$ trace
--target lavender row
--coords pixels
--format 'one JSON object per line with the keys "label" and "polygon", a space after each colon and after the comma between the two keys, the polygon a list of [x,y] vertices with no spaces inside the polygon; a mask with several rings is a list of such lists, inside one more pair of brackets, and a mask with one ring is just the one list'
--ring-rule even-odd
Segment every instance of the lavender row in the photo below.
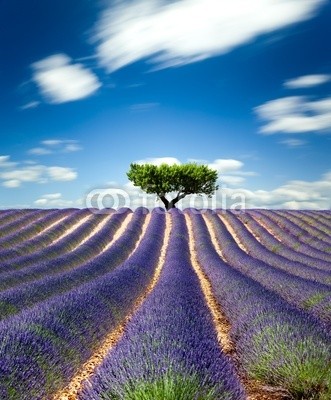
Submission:
{"label": "lavender row", "polygon": [[14,249],[16,245],[19,245],[39,234],[48,227],[52,224],[56,222],[69,215],[72,212],[68,209],[63,210],[53,210],[43,213],[42,217],[36,221],[33,221],[28,224],[22,229],[18,229],[12,233],[0,239],[0,248],[2,249],[10,247]]}
{"label": "lavender row", "polygon": [[[300,228],[303,235],[309,235],[317,239],[327,243],[331,246],[331,238],[330,233],[323,232],[316,223],[312,226],[312,222],[304,218],[304,216],[301,212],[297,211],[292,211],[288,210],[284,212],[283,210],[274,211],[279,215],[288,219]],[[331,252],[331,247],[330,250]]]}
{"label": "lavender row", "polygon": [[242,400],[246,397],[236,375],[234,368],[227,357],[222,353],[217,341],[217,336],[210,312],[207,306],[197,277],[190,263],[190,256],[188,244],[188,234],[184,216],[177,210],[171,210],[172,226],[164,265],[159,280],[151,293],[129,323],[124,335],[97,370],[91,381],[86,384],[79,396],[79,400],[94,400],[105,398],[122,400],[127,399],[205,399]]}
{"label": "lavender row", "polygon": [[[94,279],[115,269],[119,264],[123,263],[133,250],[142,231],[142,224],[145,217],[138,209],[124,232],[119,239],[115,242],[104,252],[88,261],[81,264],[76,268],[67,272],[59,273],[54,276],[48,275],[36,281],[24,283],[0,293],[0,320],[12,315],[20,312],[24,309],[58,294],[63,293]],[[89,247],[111,241],[115,232],[122,221],[123,216],[119,213],[113,216],[109,224],[99,231],[92,239]],[[17,282],[21,282],[19,278]]]}
{"label": "lavender row", "polygon": [[[244,274],[260,283],[266,288],[278,294],[291,304],[297,307],[304,309],[309,313],[322,320],[331,327],[331,315],[324,310],[314,307],[319,304],[322,300],[330,297],[331,291],[330,287],[317,282],[312,282],[298,276],[293,276],[287,272],[271,266],[262,261],[252,257],[239,248],[232,236],[228,231],[217,215],[207,212],[206,216],[212,224],[223,255],[227,261],[231,266]],[[324,306],[329,307],[331,303],[329,303]]]}
{"label": "lavender row", "polygon": [[[318,260],[308,266],[307,265],[296,261],[292,261],[279,254],[274,251],[270,251],[255,238],[252,233],[248,231],[245,226],[234,214],[228,212],[222,215],[222,216],[230,225],[241,243],[245,248],[250,256],[257,258],[274,267],[287,272],[293,275],[302,277],[303,278],[314,281],[327,284],[331,284],[331,263],[321,262],[321,266],[329,270],[323,270],[316,268]],[[278,241],[279,247],[283,246]]]}
{"label": "lavender row", "polygon": [[129,259],[114,271],[103,276],[90,283],[80,286],[66,294],[58,296],[27,310],[23,313],[1,322],[0,327],[0,335],[2,342],[0,349],[0,398],[16,400],[33,400],[50,399],[55,392],[69,383],[73,376],[85,362],[89,359],[105,336],[119,325],[131,310],[136,299],[143,294],[151,280],[157,263],[163,240],[165,221],[165,215],[158,212],[153,214],[146,235],[142,240],[138,248]]}
{"label": "lavender row", "polygon": [[330,237],[331,233],[331,221],[329,221],[324,218],[320,215],[315,214],[308,211],[306,211],[302,210],[300,213],[296,213],[295,215],[303,220],[308,224],[313,226],[313,227],[317,228],[322,231]]}
{"label": "lavender row", "polygon": [[[127,214],[132,213],[129,209],[124,212],[120,212],[111,216],[111,219],[95,234],[87,241],[83,245],[79,246],[76,250],[69,253],[62,254],[51,260],[44,262],[43,260],[37,263],[21,269],[9,271],[6,273],[1,274],[0,291],[5,290],[11,287],[32,281],[64,272],[78,267],[90,260],[91,261],[101,253],[103,249],[110,241]],[[91,220],[88,227],[84,224],[77,229],[77,236],[80,237],[84,236],[84,229],[88,228],[87,233],[101,221],[99,220]],[[133,220],[137,221],[136,225],[139,225],[144,221],[138,209]],[[139,226],[135,228],[139,235]],[[48,248],[43,251],[49,251]]]}
{"label": "lavender row", "polygon": [[[305,313],[292,307],[273,292],[231,267],[220,259],[211,241],[209,233],[202,216],[196,213],[189,213],[193,226],[195,245],[199,262],[209,279],[215,296],[231,325],[231,336],[236,346],[236,351],[241,368],[250,377],[277,387],[281,386],[285,389],[295,398],[303,398],[326,399],[331,397],[331,336],[312,318]],[[222,237],[222,242],[227,239]]]}
{"label": "lavender row", "polygon": [[1,239],[5,239],[7,235],[9,235],[14,232],[25,227],[25,226],[34,222],[41,218],[47,211],[37,209],[39,210],[33,210],[26,213],[24,212],[17,212],[17,218],[1,226],[0,237]]}
{"label": "lavender row", "polygon": [[[80,213],[77,212],[75,224],[80,217],[89,217],[87,221],[86,221],[69,234],[64,236],[59,240],[47,247],[43,244],[40,249],[40,250],[34,253],[15,257],[9,260],[9,262],[2,262],[0,265],[0,274],[5,273],[9,275],[17,270],[23,269],[41,262],[46,262],[70,252],[84,240],[86,236],[90,235],[102,220],[106,216],[102,215],[93,215],[87,210],[80,210]],[[42,235],[39,239],[43,242]]]}
{"label": "lavender row", "polygon": [[276,221],[278,219],[273,216],[271,211],[262,213],[262,210],[250,210],[246,212],[250,215],[259,223],[261,223],[269,229],[271,229],[274,234],[278,236],[285,245],[294,250],[305,255],[322,260],[329,262],[331,261],[331,257],[323,251],[317,249],[299,240],[295,235],[291,233],[288,227],[278,225]]}
{"label": "lavender row", "polygon": [[282,242],[278,240],[253,218],[250,213],[246,212],[236,216],[258,237],[258,239],[266,249],[267,249],[286,258],[286,259],[299,262],[308,266],[329,272],[331,271],[331,267],[330,262],[324,261],[320,259],[309,256],[300,252],[294,250],[287,246]]}
{"label": "lavender row", "polygon": [[[69,215],[59,224],[51,228],[42,234],[35,237],[10,249],[5,249],[0,251],[0,273],[1,271],[1,265],[7,268],[15,263],[22,265],[28,265],[25,260],[30,260],[30,265],[35,259],[36,255],[35,253],[42,248],[48,248],[52,243],[54,241],[61,237],[66,231],[76,224],[79,219],[89,215],[90,211],[86,209],[82,210],[73,209],[69,209]],[[11,259],[11,264],[3,264],[10,259]],[[44,255],[44,260],[46,255]]]}
{"label": "lavender row", "polygon": [[0,210],[0,227],[3,225],[7,224],[7,223],[12,221],[18,217],[18,213],[19,214],[27,213],[27,210],[7,209],[9,210]]}
{"label": "lavender row", "polygon": [[308,211],[304,213],[307,213],[311,216],[315,218],[323,224],[329,228],[331,228],[331,213],[329,213],[326,211],[311,210],[308,212]]}
{"label": "lavender row", "polygon": [[259,210],[258,213],[261,214],[266,215],[273,221],[280,226],[282,230],[285,230],[286,234],[292,237],[302,243],[309,245],[310,247],[321,255],[319,258],[326,259],[327,257],[327,261],[331,260],[331,254],[327,254],[330,249],[330,244],[327,243],[315,238],[311,235],[306,232],[295,224],[288,218],[283,217],[272,210]]}
{"label": "lavender row", "polygon": [[[63,236],[62,238],[46,248],[44,241],[43,235],[39,237],[42,244],[39,251],[32,254],[22,255],[24,256],[19,255],[13,258],[8,262],[4,262],[0,264],[0,273],[4,272],[8,273],[8,267],[10,267],[9,271],[19,269],[35,264],[39,261],[44,261],[49,260],[70,252],[84,240],[86,236],[90,235],[98,225],[107,216],[103,215],[97,215],[91,214],[89,210],[80,210],[75,213],[75,218],[69,222],[76,224],[80,218],[90,217],[86,221],[68,235]],[[66,225],[68,229],[72,228],[72,225]],[[47,241],[48,235],[46,234],[45,238]]]}
{"label": "lavender row", "polygon": [[[56,257],[57,253],[61,254],[61,251],[65,252],[65,251],[69,252],[71,249],[70,240],[71,238],[75,239],[75,232],[68,235],[63,239],[58,241],[56,244],[51,244],[65,234],[67,230],[71,229],[81,218],[84,218],[90,215],[90,211],[86,209],[81,210],[73,210],[68,217],[61,224],[54,227],[42,235],[33,238],[21,245],[16,246],[15,249],[5,249],[0,252],[0,273],[9,269],[7,268],[15,268],[15,265],[22,268],[42,260],[47,260]],[[40,250],[44,250],[42,254],[38,253]],[[11,260],[9,264],[5,262]],[[52,249],[54,249],[54,253],[52,253]],[[47,252],[45,251],[47,247]]]}

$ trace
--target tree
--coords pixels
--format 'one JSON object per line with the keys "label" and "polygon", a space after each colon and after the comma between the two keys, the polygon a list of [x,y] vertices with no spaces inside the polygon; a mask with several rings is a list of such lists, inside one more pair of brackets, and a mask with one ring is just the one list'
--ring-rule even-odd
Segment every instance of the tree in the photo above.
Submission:
{"label": "tree", "polygon": [[[163,202],[167,210],[175,208],[175,204],[186,196],[192,194],[205,194],[210,197],[218,187],[216,183],[218,176],[217,171],[211,169],[205,165],[199,165],[195,163],[191,163],[179,165],[175,164],[174,165],[162,164],[158,166],[151,164],[141,164],[131,163],[129,172],[127,174],[128,178],[136,186],[138,186],[147,193],[152,194],[156,194]],[[178,194],[171,200],[166,199],[166,194],[174,192]]]}

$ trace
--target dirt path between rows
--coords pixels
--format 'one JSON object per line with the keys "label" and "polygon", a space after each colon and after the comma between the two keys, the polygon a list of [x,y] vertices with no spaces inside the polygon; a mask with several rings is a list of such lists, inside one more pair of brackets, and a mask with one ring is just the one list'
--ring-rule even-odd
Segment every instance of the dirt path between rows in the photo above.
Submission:
{"label": "dirt path between rows", "polygon": [[57,238],[50,244],[53,245],[55,244],[73,232],[90,219],[92,218],[92,215],[88,215],[82,218],[73,225]]}
{"label": "dirt path between rows", "polygon": [[[165,257],[168,246],[171,227],[171,219],[170,215],[166,215],[166,225],[163,242],[158,263],[151,282],[145,291],[136,301],[131,312],[118,327],[107,335],[101,344],[99,348],[82,367],[73,378],[67,387],[57,393],[53,398],[53,400],[77,400],[79,392],[83,386],[84,382],[89,380],[92,376],[95,370],[102,362],[110,351],[116,344],[119,341],[132,317],[144,301],[154,288],[158,281],[165,261]],[[146,218],[143,231],[141,237],[145,234],[146,229],[150,219],[150,213]]]}
{"label": "dirt path between rows", "polygon": [[[188,215],[185,215],[187,225],[189,233],[189,245],[191,257],[191,263],[197,275],[200,282],[201,288],[205,297],[207,304],[212,316],[217,334],[217,337],[221,348],[224,353],[231,357],[233,363],[236,367],[237,371],[239,371],[235,346],[230,337],[230,333],[231,327],[229,322],[222,310],[213,293],[212,286],[209,279],[203,271],[198,261],[195,249],[195,245],[192,226],[192,223]],[[260,382],[249,379],[238,372],[238,376],[246,391],[247,395],[247,400],[285,400],[284,393],[280,393],[278,388],[270,387]],[[211,223],[206,217],[205,221],[214,247],[221,256],[224,261],[226,261],[221,254],[221,250]]]}

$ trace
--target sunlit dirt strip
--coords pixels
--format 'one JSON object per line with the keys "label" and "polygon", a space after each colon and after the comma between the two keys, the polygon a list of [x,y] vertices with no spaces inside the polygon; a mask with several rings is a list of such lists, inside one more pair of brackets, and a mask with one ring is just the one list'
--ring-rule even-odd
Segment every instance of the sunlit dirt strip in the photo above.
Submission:
{"label": "sunlit dirt strip", "polygon": [[60,236],[53,241],[52,241],[51,245],[53,245],[55,244],[73,232],[90,219],[92,218],[92,214],[90,215],[88,215],[79,220],[78,222],[73,225],[68,229]]}
{"label": "sunlit dirt strip", "polygon": [[131,314],[127,316],[119,326],[106,337],[96,353],[83,365],[81,369],[73,378],[68,386],[56,394],[53,398],[53,400],[76,400],[79,392],[83,385],[84,381],[90,379],[96,369],[102,362],[109,352],[117,343],[123,334],[127,325],[135,313],[150,293],[151,293],[159,279],[165,260],[166,251],[168,246],[171,229],[171,216],[166,214],[166,225],[163,243],[161,248],[159,260],[154,275],[150,284],[146,290],[136,301],[133,307]]}
{"label": "sunlit dirt strip", "polygon": [[277,240],[282,243],[282,241],[280,237],[273,232],[271,228],[268,227],[265,223],[255,216],[253,215],[251,215],[254,220],[266,230]]}
{"label": "sunlit dirt strip", "polygon": [[250,224],[244,224],[246,229],[250,232],[257,241],[263,245],[263,244],[259,235],[259,234],[256,233],[249,225]]}
{"label": "sunlit dirt strip", "polygon": [[[235,347],[230,338],[230,325],[227,319],[213,294],[211,285],[209,280],[202,270],[197,260],[196,253],[194,247],[194,242],[191,222],[186,214],[186,218],[189,234],[191,259],[192,265],[200,281],[201,287],[212,315],[220,344],[223,351],[231,357],[239,372]],[[263,383],[256,380],[249,379],[245,376],[240,376],[240,379],[247,393],[247,400],[282,400],[285,398],[283,389],[264,385]],[[211,223],[208,219],[204,217],[213,245],[217,252],[221,255],[221,250]],[[222,255],[221,258],[226,261]]]}
{"label": "sunlit dirt strip", "polygon": [[186,223],[188,228],[189,236],[189,246],[191,258],[191,263],[193,268],[199,279],[201,287],[207,303],[209,309],[212,315],[217,334],[218,341],[223,351],[227,354],[231,354],[234,350],[234,346],[230,339],[230,326],[224,315],[221,310],[219,305],[216,299],[213,294],[211,285],[208,278],[204,273],[198,262],[195,249],[193,232],[191,220],[187,214],[185,214]]}
{"label": "sunlit dirt strip", "polygon": [[104,227],[112,216],[111,214],[109,215],[105,215],[105,216],[90,233],[84,239],[71,249],[72,252],[85,243],[91,238],[100,230]]}
{"label": "sunlit dirt strip", "polygon": [[[107,244],[103,250],[103,252],[109,249],[113,244],[115,242],[120,238],[127,228],[130,222],[133,217],[133,212],[126,217],[119,228],[115,233],[113,236],[112,240]],[[146,217],[146,218],[142,227],[142,231],[140,236],[132,252],[137,248],[139,244],[142,237],[143,237],[148,225],[151,216],[149,213]]]}
{"label": "sunlit dirt strip", "polygon": [[249,254],[249,252],[246,247],[242,244],[234,229],[233,229],[231,225],[222,215],[218,214],[218,218],[222,221],[226,228],[232,236],[238,246],[239,247],[245,252],[248,254]]}
{"label": "sunlit dirt strip", "polygon": [[[49,230],[64,221],[69,216],[63,216],[57,220],[41,230],[41,231],[33,235],[33,239],[37,238],[37,237],[47,233]],[[13,246],[11,247],[13,248],[19,247],[22,245],[26,245],[31,239],[31,237],[30,237],[21,241],[17,244]],[[38,221],[35,222],[38,223]]]}
{"label": "sunlit dirt strip", "polygon": [[43,234],[47,233],[47,231],[59,224],[69,217],[68,215],[62,217],[45,228],[39,232],[35,235],[34,234],[34,238],[35,238]]}

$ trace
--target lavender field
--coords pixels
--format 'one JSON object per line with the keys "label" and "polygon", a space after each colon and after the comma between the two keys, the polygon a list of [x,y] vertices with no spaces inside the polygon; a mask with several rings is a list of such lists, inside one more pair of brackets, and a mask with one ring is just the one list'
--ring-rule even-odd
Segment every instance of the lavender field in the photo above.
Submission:
{"label": "lavender field", "polygon": [[241,213],[221,210],[200,212],[194,209],[164,211],[158,208],[151,211],[139,208],[133,212],[129,209],[111,210],[103,214],[96,214],[87,209],[39,210],[0,210],[0,400],[45,400],[204,400],[331,399],[331,211],[248,210]]}

